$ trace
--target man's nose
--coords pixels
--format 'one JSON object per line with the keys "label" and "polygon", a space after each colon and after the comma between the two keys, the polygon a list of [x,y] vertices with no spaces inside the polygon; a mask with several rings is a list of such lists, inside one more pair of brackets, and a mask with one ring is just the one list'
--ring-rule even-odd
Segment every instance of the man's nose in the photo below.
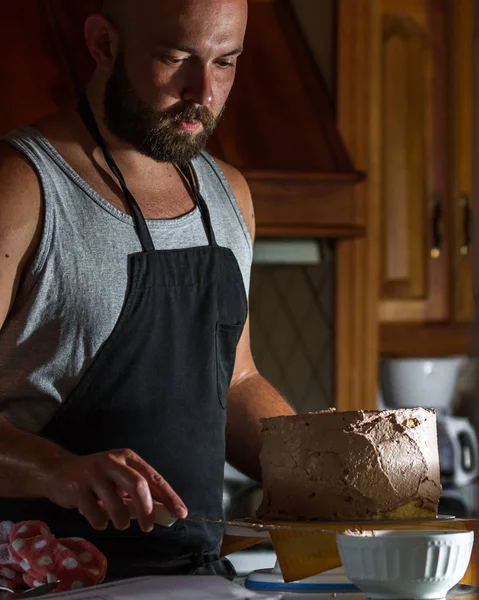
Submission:
{"label": "man's nose", "polygon": [[210,69],[206,66],[202,65],[196,65],[194,69],[192,68],[187,81],[183,94],[183,99],[189,103],[193,103],[202,106],[209,106],[213,99],[212,85]]}

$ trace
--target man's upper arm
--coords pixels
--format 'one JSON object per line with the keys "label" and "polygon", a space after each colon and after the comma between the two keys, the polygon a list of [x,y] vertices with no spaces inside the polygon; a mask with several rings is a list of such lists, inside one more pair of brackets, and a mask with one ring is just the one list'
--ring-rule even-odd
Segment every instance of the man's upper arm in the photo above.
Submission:
{"label": "man's upper arm", "polygon": [[28,161],[17,151],[4,143],[0,143],[0,330],[3,325],[15,298],[22,272],[35,254],[41,234],[42,216],[41,188],[36,173]]}
{"label": "man's upper arm", "polygon": [[255,234],[255,220],[253,203],[251,193],[247,182],[245,178],[237,169],[226,163],[218,159],[215,159],[220,166],[231,188],[241,210],[242,214],[251,236],[252,242],[254,242]]}
{"label": "man's upper arm", "polygon": [[[224,162],[216,159],[218,163],[221,167],[226,177],[241,210],[253,243],[255,236],[255,223],[253,203],[250,190],[245,178],[238,170]],[[250,376],[257,374],[257,370],[255,366],[251,350],[249,324],[249,317],[248,317],[240,340],[237,347],[235,364],[231,384],[231,386],[235,386]]]}

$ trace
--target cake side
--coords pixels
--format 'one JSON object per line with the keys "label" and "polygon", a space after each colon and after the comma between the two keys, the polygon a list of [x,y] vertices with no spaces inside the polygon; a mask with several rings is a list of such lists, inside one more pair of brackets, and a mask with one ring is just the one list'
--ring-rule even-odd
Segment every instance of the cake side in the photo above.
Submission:
{"label": "cake side", "polygon": [[260,457],[263,475],[264,498],[258,513],[259,518],[274,520],[359,520],[368,519],[430,517],[436,515],[441,491],[435,410],[418,408],[380,411],[361,411],[339,412],[333,411],[263,419],[263,445]]}

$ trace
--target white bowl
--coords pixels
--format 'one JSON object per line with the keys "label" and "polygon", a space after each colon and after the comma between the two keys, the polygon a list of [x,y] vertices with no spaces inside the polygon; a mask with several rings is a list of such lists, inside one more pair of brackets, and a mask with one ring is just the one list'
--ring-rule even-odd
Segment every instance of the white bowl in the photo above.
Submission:
{"label": "white bowl", "polygon": [[384,403],[387,407],[398,408],[413,408],[417,407],[434,408],[439,412],[447,414],[451,412],[451,405],[458,376],[463,360],[460,356],[451,358],[399,359],[383,359],[380,363],[380,386]]}
{"label": "white bowl", "polygon": [[338,550],[347,576],[371,599],[443,599],[449,591],[463,578],[470,561],[475,533],[464,531],[404,531],[375,531],[373,537],[357,535],[338,534],[337,539]]}

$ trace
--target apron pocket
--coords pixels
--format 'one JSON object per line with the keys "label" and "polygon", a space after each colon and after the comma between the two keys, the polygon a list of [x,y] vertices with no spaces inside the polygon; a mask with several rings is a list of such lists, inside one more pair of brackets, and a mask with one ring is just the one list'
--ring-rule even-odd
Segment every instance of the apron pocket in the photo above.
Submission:
{"label": "apron pocket", "polygon": [[226,325],[217,322],[216,331],[216,361],[217,391],[219,400],[222,408],[226,409],[228,402],[228,392],[233,372],[236,354],[236,348],[243,330],[243,324]]}

